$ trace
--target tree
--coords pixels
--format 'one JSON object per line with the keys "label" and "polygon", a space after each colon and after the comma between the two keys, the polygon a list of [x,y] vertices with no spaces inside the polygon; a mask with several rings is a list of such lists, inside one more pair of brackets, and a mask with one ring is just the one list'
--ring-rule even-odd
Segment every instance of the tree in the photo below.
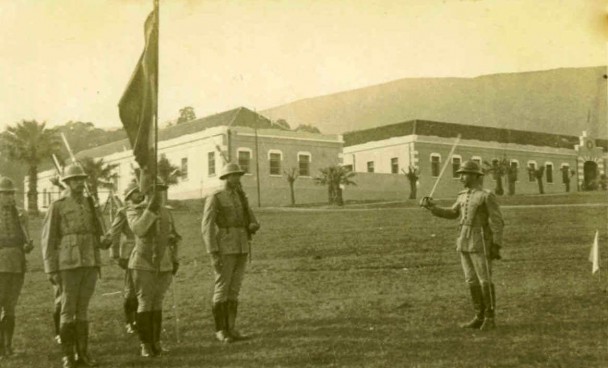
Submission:
{"label": "tree", "polygon": [[157,168],[158,172],[158,176],[169,186],[178,184],[179,180],[183,175],[183,174],[180,168],[170,163],[168,159],[162,155],[158,162]]}
{"label": "tree", "polygon": [[99,202],[98,188],[114,189],[114,180],[118,178],[118,174],[114,172],[114,169],[120,165],[116,164],[105,164],[103,158],[97,159],[86,157],[78,160],[86,174],[88,175],[87,182],[92,196]]}
{"label": "tree", "polygon": [[299,175],[298,171],[299,170],[295,168],[291,168],[288,170],[284,170],[284,174],[286,175],[286,179],[288,182],[290,188],[291,204],[292,206],[295,205],[295,199],[294,184]]}
{"label": "tree", "polygon": [[34,215],[38,214],[37,185],[38,166],[45,160],[49,160],[51,155],[58,152],[60,148],[59,141],[55,129],[46,129],[46,123],[39,123],[35,120],[28,121],[25,120],[13,126],[9,126],[0,138],[2,151],[13,160],[22,161],[28,166],[28,212]]}
{"label": "tree", "polygon": [[180,115],[178,119],[176,124],[180,124],[186,122],[196,119],[196,115],[193,107],[189,106],[186,106],[179,110]]}
{"label": "tree", "polygon": [[505,157],[493,160],[491,163],[484,161],[484,172],[488,174],[492,174],[494,179],[496,180],[496,184],[495,195],[503,195],[504,193],[502,178],[507,175],[510,167],[511,166],[509,160]]}
{"label": "tree", "polygon": [[562,166],[560,170],[562,173],[562,181],[565,186],[565,188],[566,192],[570,192],[570,186],[571,178],[575,175],[575,171],[570,169],[568,166]]}
{"label": "tree", "polygon": [[541,166],[537,169],[531,166],[528,167],[528,170],[531,175],[535,178],[538,184],[539,192],[540,194],[544,194],[543,179],[545,169],[545,165]]}
{"label": "tree", "polygon": [[326,185],[328,189],[328,201],[330,205],[335,204],[341,206],[343,205],[342,189],[341,186],[356,185],[356,183],[351,180],[355,175],[355,173],[341,166],[333,165],[319,170],[321,174],[320,176],[314,178],[315,183],[319,185]]}
{"label": "tree", "polygon": [[419,169],[415,167],[410,165],[407,172],[406,172],[402,168],[402,172],[404,173],[408,180],[410,187],[410,192],[409,199],[416,199],[417,195],[417,183],[419,179],[420,174]]}
{"label": "tree", "polygon": [[516,165],[510,164],[507,170],[508,193],[510,195],[515,195],[516,183],[518,179],[518,168]]}
{"label": "tree", "polygon": [[284,119],[277,119],[279,120],[275,121],[274,125],[278,126],[280,129],[285,130],[291,130],[291,128],[287,121]]}
{"label": "tree", "polygon": [[311,133],[315,133],[319,134],[321,133],[319,129],[318,128],[311,125],[305,124],[300,124],[293,130],[295,131],[299,131]]}

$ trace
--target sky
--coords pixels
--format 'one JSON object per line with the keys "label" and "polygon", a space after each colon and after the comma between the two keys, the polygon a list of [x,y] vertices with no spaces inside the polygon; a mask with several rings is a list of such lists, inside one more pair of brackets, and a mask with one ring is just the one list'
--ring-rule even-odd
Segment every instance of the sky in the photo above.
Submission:
{"label": "sky", "polygon": [[[471,77],[488,74],[607,65],[608,8],[603,0],[358,0],[160,0],[160,39],[159,118],[160,123],[178,118],[181,107],[192,106],[199,118],[241,106],[261,110],[298,100],[372,85],[407,77]],[[143,22],[153,6],[153,0],[0,0],[0,130],[19,121],[33,119],[55,126],[71,121],[92,122],[103,129],[121,127],[117,105],[143,48]]]}

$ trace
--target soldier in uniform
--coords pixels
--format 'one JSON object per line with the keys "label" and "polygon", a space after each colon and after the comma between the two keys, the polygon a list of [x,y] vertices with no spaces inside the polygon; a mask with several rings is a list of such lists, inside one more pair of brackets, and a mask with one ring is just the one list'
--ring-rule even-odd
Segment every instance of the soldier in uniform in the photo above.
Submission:
{"label": "soldier in uniform", "polygon": [[227,343],[244,338],[235,328],[235,324],[238,307],[238,299],[250,250],[251,235],[255,233],[260,227],[250,207],[246,196],[241,187],[240,178],[244,173],[237,163],[229,163],[222,168],[220,179],[225,181],[224,188],[208,196],[205,201],[204,212],[202,222],[202,236],[214,270],[214,286],[212,310],[215,323],[215,335],[217,340]]}
{"label": "soldier in uniform", "polygon": [[137,308],[138,306],[137,299],[131,273],[128,268],[129,259],[135,244],[135,237],[128,224],[126,210],[128,206],[140,204],[144,197],[141,193],[137,183],[133,182],[126,188],[124,195],[125,206],[121,207],[117,212],[110,228],[108,235],[112,240],[112,245],[110,249],[110,258],[116,261],[121,268],[125,270],[124,285],[124,301],[123,305],[126,321],[126,330],[129,335],[135,333]]}
{"label": "soldier in uniform", "polygon": [[493,259],[500,259],[500,251],[504,223],[500,208],[495,196],[491,191],[482,189],[484,173],[475,161],[465,161],[457,172],[461,175],[460,180],[466,189],[459,193],[456,201],[451,208],[441,208],[436,206],[428,196],[422,199],[421,206],[429,210],[436,216],[449,219],[460,218],[460,228],[457,240],[457,251],[459,252],[466,282],[468,284],[475,312],[474,318],[469,322],[462,324],[461,327],[485,330],[495,329],[495,289],[491,277],[491,267]]}
{"label": "soldier in uniform", "polygon": [[145,357],[153,357],[167,352],[160,343],[162,327],[162,311],[164,297],[179,267],[178,254],[178,243],[181,238],[176,230],[173,218],[169,210],[164,204],[164,196],[162,192],[167,190],[167,186],[163,183],[161,179],[157,179],[156,191],[151,185],[147,192],[146,200],[128,207],[126,212],[129,225],[135,236],[135,247],[130,256],[128,267],[132,275],[137,297],[138,305],[136,319],[137,329],[141,343],[140,356]]}
{"label": "soldier in uniform", "polygon": [[[43,224],[41,244],[45,271],[51,283],[61,287],[61,304],[60,331],[63,368],[72,368],[78,364],[86,366],[95,366],[96,362],[90,356],[88,350],[88,306],[94,292],[101,264],[100,248],[110,246],[106,239],[102,239],[102,228],[90,198],[84,196],[83,191],[87,176],[79,165],[74,164],[65,168],[62,180],[67,186],[66,195],[53,202],[49,208]],[[78,361],[74,358],[77,351]]]}
{"label": "soldier in uniform", "polygon": [[9,178],[4,177],[0,179],[0,311],[1,315],[0,324],[0,357],[13,355],[12,341],[15,325],[15,309],[24,281],[24,276],[26,269],[25,253],[29,253],[33,249],[33,245],[26,232],[27,224],[25,216],[15,205],[15,190],[13,182]]}

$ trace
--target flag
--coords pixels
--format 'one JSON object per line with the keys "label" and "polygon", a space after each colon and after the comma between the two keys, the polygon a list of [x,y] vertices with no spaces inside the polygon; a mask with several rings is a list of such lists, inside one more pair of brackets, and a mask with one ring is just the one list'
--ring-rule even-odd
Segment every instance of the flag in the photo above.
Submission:
{"label": "flag", "polygon": [[599,231],[596,230],[596,232],[594,240],[589,257],[589,260],[592,264],[592,274],[594,274],[599,271],[599,245],[598,243]]}
{"label": "flag", "polygon": [[119,115],[132,147],[135,159],[141,168],[146,168],[151,172],[156,172],[156,155],[155,151],[156,133],[155,125],[157,106],[158,74],[158,7],[155,3],[155,8],[146,19],[144,28],[145,46],[125,91],[119,102]]}

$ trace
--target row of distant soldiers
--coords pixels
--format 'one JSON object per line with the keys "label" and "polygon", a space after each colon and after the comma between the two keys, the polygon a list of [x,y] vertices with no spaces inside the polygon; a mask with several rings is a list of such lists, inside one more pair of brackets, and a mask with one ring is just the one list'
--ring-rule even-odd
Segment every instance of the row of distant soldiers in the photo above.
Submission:
{"label": "row of distant soldiers", "polygon": [[[125,206],[119,209],[109,230],[104,233],[101,219],[91,199],[85,195],[86,174],[78,164],[66,167],[61,180],[66,188],[61,197],[52,203],[48,210],[42,229],[41,246],[45,272],[54,288],[56,339],[61,345],[63,367],[97,366],[88,349],[89,326],[87,312],[99,276],[101,264],[100,249],[110,249],[110,255],[125,272],[124,309],[127,320],[127,332],[139,334],[141,357],[152,357],[168,353],[161,343],[163,299],[179,267],[178,249],[181,237],[178,233],[171,212],[165,204],[167,187],[159,177],[154,184],[141,186],[134,182],[124,192]],[[226,164],[219,178],[225,181],[225,187],[206,198],[202,223],[202,234],[214,271],[214,290],[212,307],[217,341],[227,343],[244,338],[235,328],[239,294],[250,249],[251,236],[260,228],[240,184],[240,178],[244,173],[237,164]],[[15,307],[23,284],[25,268],[25,253],[32,251],[33,245],[28,235],[26,218],[15,206],[15,187],[10,179],[0,179],[0,304],[2,315],[0,322],[0,357],[13,355],[12,340],[15,323]]]}

